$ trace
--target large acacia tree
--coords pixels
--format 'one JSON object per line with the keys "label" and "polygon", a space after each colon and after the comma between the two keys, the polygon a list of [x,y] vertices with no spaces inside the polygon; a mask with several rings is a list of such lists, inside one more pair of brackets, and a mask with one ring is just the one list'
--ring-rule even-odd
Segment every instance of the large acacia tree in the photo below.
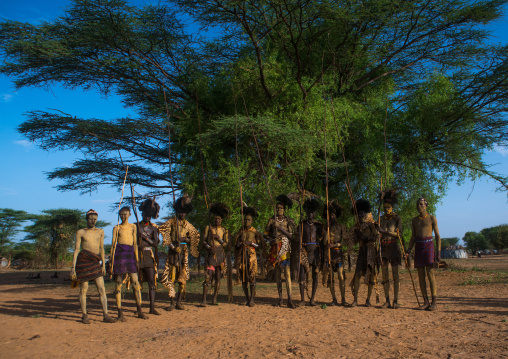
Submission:
{"label": "large acacia tree", "polygon": [[[349,180],[354,197],[375,198],[381,178],[385,185],[404,188],[401,212],[407,217],[416,197],[424,194],[433,204],[443,195],[450,180],[491,176],[503,191],[507,189],[507,177],[491,172],[482,157],[485,150],[507,145],[507,46],[492,44],[488,25],[501,16],[505,1],[391,1],[229,0],[174,0],[155,6],[134,7],[121,0],[75,0],[62,17],[39,25],[7,21],[0,24],[0,47],[5,59],[0,72],[14,78],[17,87],[46,86],[57,83],[72,89],[92,89],[120,94],[125,105],[137,110],[138,117],[107,121],[96,118],[80,118],[54,111],[33,111],[18,130],[45,150],[79,150],[82,154],[70,168],[58,168],[48,173],[49,179],[62,179],[60,190],[92,191],[99,185],[119,186],[123,178],[123,163],[129,165],[132,181],[139,193],[166,194],[183,189],[196,195],[198,209],[204,209],[204,177],[211,202],[221,200],[237,208],[240,174],[246,202],[260,209],[264,217],[271,214],[271,196],[304,188],[323,197],[325,184],[324,135],[326,131],[330,194],[345,205],[350,201],[344,184]],[[170,162],[174,173],[174,187],[169,180]]]}

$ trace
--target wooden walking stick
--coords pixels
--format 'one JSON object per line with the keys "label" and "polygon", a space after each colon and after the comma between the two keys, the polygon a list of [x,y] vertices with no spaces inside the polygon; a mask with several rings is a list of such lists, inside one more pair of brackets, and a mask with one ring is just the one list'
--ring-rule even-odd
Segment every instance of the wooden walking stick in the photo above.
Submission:
{"label": "wooden walking stick", "polygon": [[324,121],[324,144],[325,166],[325,171],[326,185],[325,189],[326,195],[326,207],[327,235],[328,243],[327,247],[328,257],[328,262],[329,268],[328,268],[330,279],[330,285],[331,289],[335,297],[335,291],[333,274],[333,270],[331,262],[331,252],[330,245],[331,243],[330,232],[329,205],[328,171],[327,160],[327,153],[326,130],[326,115]]}
{"label": "wooden walking stick", "polygon": [[[241,219],[241,229],[240,235],[243,242],[244,238],[244,223],[243,200],[243,192],[242,187],[241,174],[239,162],[238,149],[238,136],[237,132],[236,111],[236,96],[235,98],[235,153],[239,184],[240,199]],[[228,277],[228,302],[231,303],[233,302],[232,278],[231,281]],[[243,253],[242,264],[244,265],[242,273],[243,280],[245,283],[245,247],[242,242],[242,255]],[[229,255],[231,261],[231,252]],[[239,258],[235,258],[235,263],[237,259]],[[238,279],[238,272],[237,277]]]}
{"label": "wooden walking stick", "polygon": [[[407,268],[411,279],[414,292],[417,300],[418,306],[420,306],[419,298],[417,292],[413,277],[410,269],[409,262],[408,258],[404,256],[405,261],[406,265],[406,269]],[[397,237],[399,240],[400,245],[403,250],[405,249],[402,240],[400,236],[399,230],[398,228],[396,229],[397,233]]]}

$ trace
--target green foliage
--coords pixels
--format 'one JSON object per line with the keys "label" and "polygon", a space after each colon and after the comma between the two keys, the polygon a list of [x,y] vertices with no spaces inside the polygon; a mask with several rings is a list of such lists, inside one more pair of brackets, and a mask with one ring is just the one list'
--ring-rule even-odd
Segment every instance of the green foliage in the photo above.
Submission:
{"label": "green foliage", "polygon": [[[349,181],[354,198],[364,197],[374,202],[382,179],[385,187],[403,187],[397,212],[403,217],[405,238],[409,238],[409,225],[417,197],[426,196],[431,213],[451,182],[488,176],[496,180],[502,190],[508,190],[508,178],[490,171],[482,156],[485,151],[508,143],[507,121],[503,116],[508,96],[508,52],[504,46],[492,45],[485,26],[501,16],[505,1],[497,0],[472,2],[435,0],[423,3],[400,1],[341,2],[323,1],[172,0],[165,4],[134,7],[121,0],[76,0],[63,17],[37,25],[8,21],[0,23],[0,50],[5,60],[0,73],[13,77],[18,88],[58,83],[70,88],[96,89],[104,93],[115,92],[138,113],[137,118],[122,118],[111,121],[78,118],[55,111],[33,111],[18,131],[45,150],[78,150],[85,155],[69,167],[53,169],[47,177],[61,181],[57,189],[91,191],[102,185],[121,186],[125,165],[129,165],[130,180],[149,194],[165,195],[182,190],[194,195],[195,212],[190,218],[199,228],[207,223],[206,206],[211,200],[224,202],[234,209],[228,225],[233,229],[239,228],[240,182],[244,201],[261,212],[255,225],[262,226],[273,212],[273,200],[278,194],[308,190],[324,200],[328,167],[330,196],[349,209],[351,201],[345,186]],[[203,30],[197,35],[182,19],[188,19]],[[343,222],[351,224],[353,220],[346,209]],[[300,213],[297,207],[289,214],[297,219]],[[170,185],[170,161],[175,187]],[[206,180],[206,199],[203,176]]]}
{"label": "green foliage", "polygon": [[13,240],[16,234],[20,232],[20,227],[22,223],[30,219],[33,217],[26,212],[21,210],[16,210],[8,208],[0,208],[0,255],[4,255],[8,252],[12,255],[13,245]]}
{"label": "green foliage", "polygon": [[[57,270],[60,262],[70,259],[69,254],[74,245],[75,234],[79,229],[86,228],[87,225],[85,217],[86,213],[80,210],[60,208],[56,209],[43,210],[41,215],[34,215],[33,224],[25,227],[24,231],[28,233],[24,240],[35,245],[35,250],[34,261],[36,266],[54,266]],[[110,224],[99,220],[95,226],[102,227]]]}
{"label": "green foliage", "polygon": [[459,238],[457,237],[451,237],[449,238],[441,238],[441,246],[443,249],[449,246],[457,245],[459,241]]}
{"label": "green foliage", "polygon": [[483,234],[474,232],[466,232],[464,237],[462,239],[466,246],[468,250],[473,251],[471,252],[475,253],[479,250],[484,250],[488,248],[489,244],[487,240]]}
{"label": "green foliage", "polygon": [[506,224],[497,226],[483,229],[480,232],[487,240],[492,248],[499,250],[503,249],[508,248],[508,225]]}

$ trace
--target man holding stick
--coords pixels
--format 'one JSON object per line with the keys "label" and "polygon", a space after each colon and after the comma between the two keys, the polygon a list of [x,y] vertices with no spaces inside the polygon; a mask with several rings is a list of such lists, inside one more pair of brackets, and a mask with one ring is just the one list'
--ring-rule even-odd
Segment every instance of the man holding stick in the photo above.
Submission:
{"label": "man holding stick", "polygon": [[[402,224],[401,217],[397,214],[393,212],[393,207],[397,202],[397,190],[387,190],[380,194],[379,198],[383,205],[384,215],[380,217],[380,222],[377,227],[381,237],[381,265],[384,290],[386,301],[380,308],[390,308],[397,309],[401,306],[398,303],[398,297],[400,285],[399,274],[399,267],[401,264],[401,252],[399,249],[399,234],[402,230]],[[394,288],[394,297],[393,306],[390,302],[390,298],[389,265],[391,265]]]}
{"label": "man holding stick", "polygon": [[[417,309],[434,311],[437,307],[436,301],[437,289],[436,281],[434,273],[434,265],[440,263],[441,239],[439,233],[436,217],[428,214],[427,209],[428,201],[422,197],[417,200],[416,205],[419,215],[413,218],[412,223],[412,235],[406,255],[406,257],[410,254],[415,244],[415,251],[414,266],[418,271],[420,286],[424,301],[424,303]],[[428,277],[433,302],[429,303],[426,282],[426,276]],[[435,249],[432,235],[433,231],[435,236],[437,251]]]}

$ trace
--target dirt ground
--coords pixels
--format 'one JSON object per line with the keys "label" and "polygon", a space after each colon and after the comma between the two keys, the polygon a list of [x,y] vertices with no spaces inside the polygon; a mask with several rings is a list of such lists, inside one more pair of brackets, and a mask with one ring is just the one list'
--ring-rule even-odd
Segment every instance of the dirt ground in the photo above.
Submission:
{"label": "dirt ground", "polygon": [[[508,358],[508,256],[493,256],[463,260],[448,260],[449,269],[437,271],[438,289],[438,312],[416,311],[417,304],[408,272],[404,270],[401,275],[400,310],[380,309],[384,295],[380,286],[381,303],[369,308],[361,306],[354,308],[330,307],[330,291],[320,285],[317,295],[318,307],[301,307],[294,310],[276,307],[276,288],[274,283],[259,282],[255,308],[245,307],[240,286],[234,288],[235,304],[226,304],[226,286],[223,280],[219,306],[198,307],[201,297],[200,278],[195,275],[188,288],[185,310],[168,312],[160,309],[168,305],[167,290],[158,288],[156,304],[162,316],[150,316],[147,321],[134,317],[135,305],[132,293],[125,293],[124,305],[127,323],[103,324],[100,304],[94,285],[90,286],[88,303],[91,325],[82,325],[78,299],[78,289],[71,289],[68,282],[63,282],[69,272],[59,271],[59,279],[50,279],[54,271],[40,272],[42,279],[25,279],[32,271],[0,270],[0,358],[53,358],[58,357],[125,358],[158,357],[185,358],[285,358],[289,357],[316,358]],[[116,317],[112,282],[107,282],[109,313]],[[366,286],[362,285],[359,298],[363,305],[366,295]],[[348,288],[345,299],[351,303],[352,296]],[[297,293],[298,288],[294,282],[292,292]],[[146,283],[143,297],[146,308]],[[348,282],[353,275],[348,273]]]}

